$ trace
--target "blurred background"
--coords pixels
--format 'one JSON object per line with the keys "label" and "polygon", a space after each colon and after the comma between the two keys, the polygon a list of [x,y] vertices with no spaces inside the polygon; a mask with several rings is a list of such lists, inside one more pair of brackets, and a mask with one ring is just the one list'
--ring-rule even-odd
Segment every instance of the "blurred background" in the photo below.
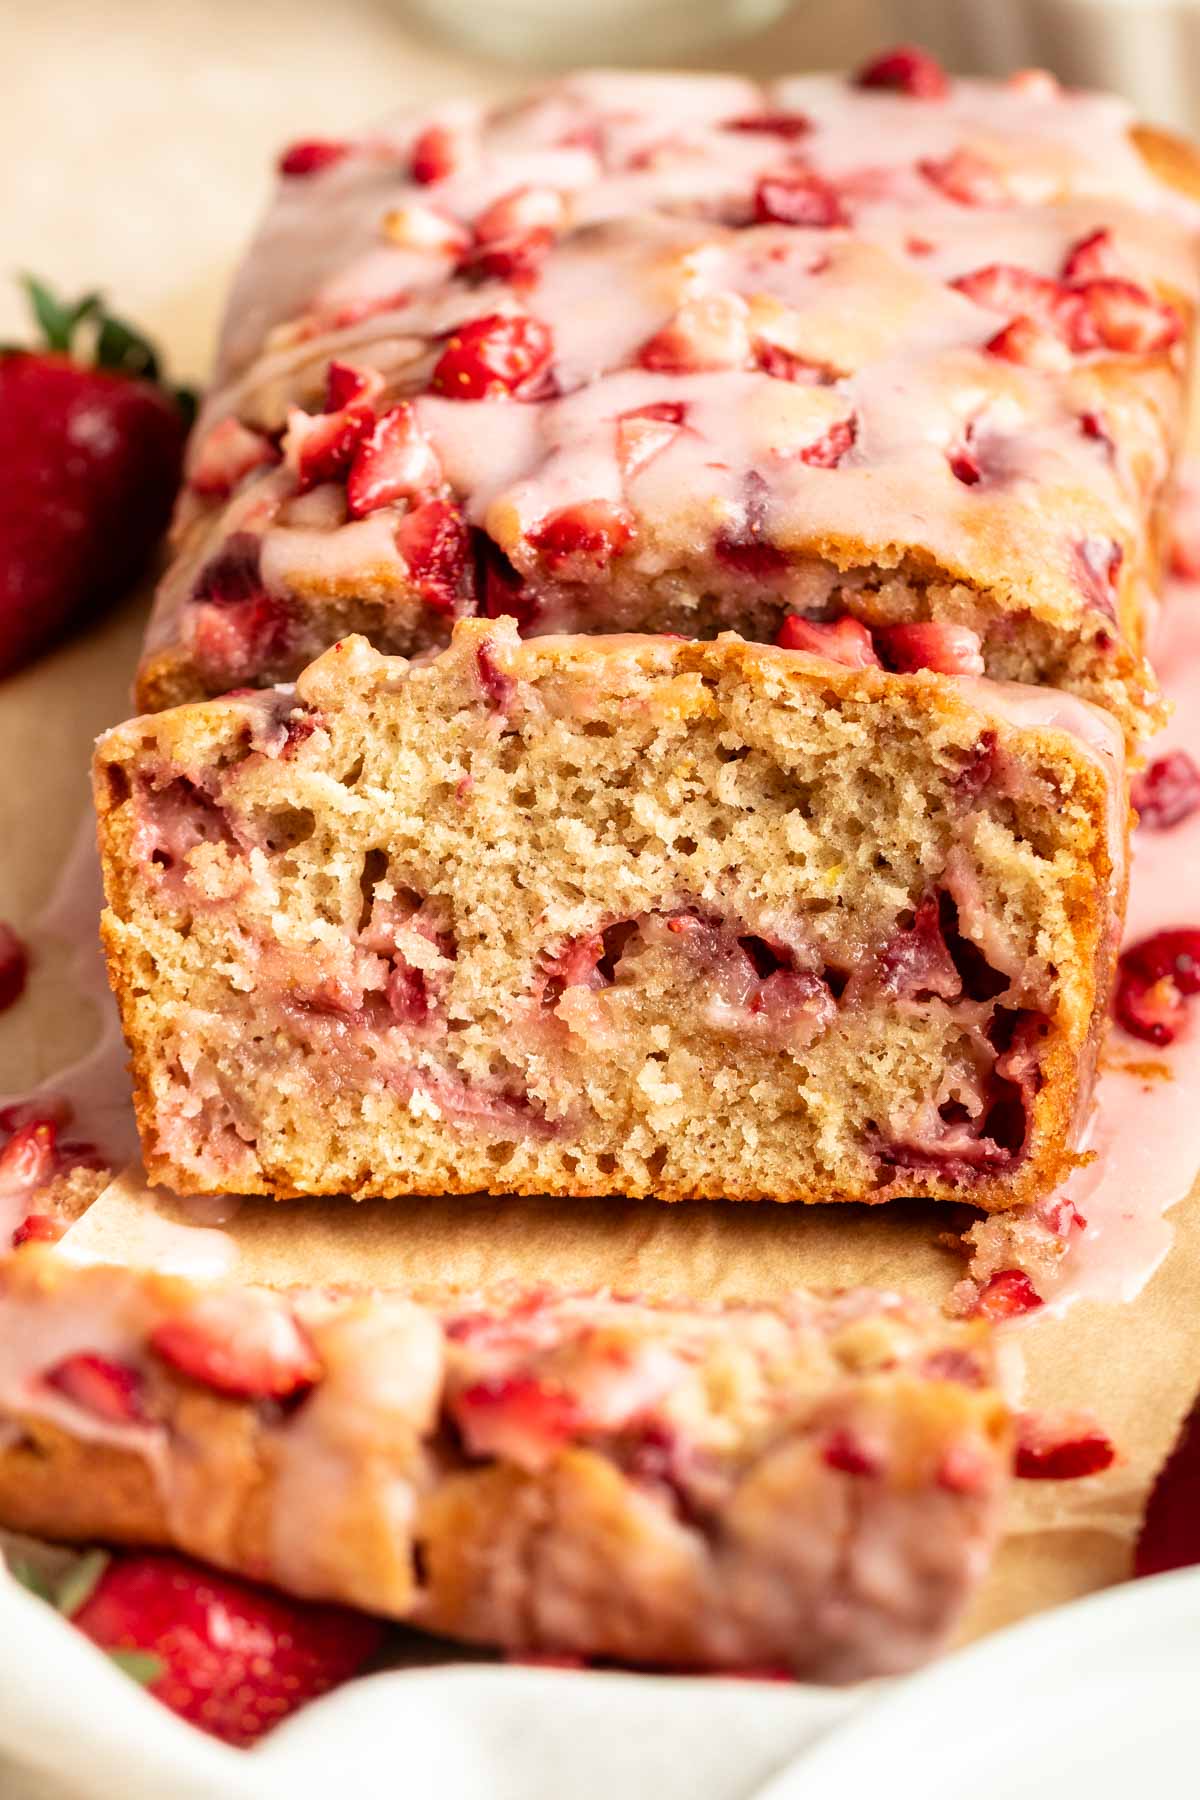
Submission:
{"label": "blurred background", "polygon": [[[9,73],[0,121],[0,207],[8,265],[34,269],[69,291],[102,285],[123,310],[155,326],[180,373],[203,374],[222,287],[266,194],[273,151],[285,140],[340,132],[395,108],[465,89],[500,96],[563,61],[650,62],[674,66],[724,65],[764,77],[806,67],[850,66],[888,42],[909,39],[927,44],[958,72],[1002,71],[1039,62],[1073,83],[1121,87],[1147,117],[1200,127],[1200,0],[332,0],[0,0],[0,36]],[[11,284],[0,281],[0,337],[16,331],[21,313]]]}

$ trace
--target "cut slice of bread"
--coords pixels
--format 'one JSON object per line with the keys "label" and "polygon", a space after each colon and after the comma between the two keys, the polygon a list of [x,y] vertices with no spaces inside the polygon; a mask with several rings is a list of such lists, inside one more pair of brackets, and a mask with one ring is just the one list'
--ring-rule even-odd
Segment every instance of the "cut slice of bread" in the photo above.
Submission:
{"label": "cut slice of bread", "polygon": [[860,670],[726,636],[707,643],[621,636],[520,639],[512,620],[461,622],[451,648],[428,662],[384,658],[359,638],[338,643],[289,689],[237,696],[129,721],[100,740],[94,777],[107,898],[103,934],[132,1061],[147,1174],[183,1192],[388,1195],[471,1191],[872,1202],[906,1192],[1000,1208],[1044,1194],[1069,1168],[1089,1095],[1123,898],[1126,812],[1119,731],[1106,715],[1063,695],[954,677]]}
{"label": "cut slice of bread", "polygon": [[881,1292],[793,1293],[772,1304],[706,1306],[557,1292],[462,1294],[417,1302],[402,1293],[273,1292],[78,1263],[35,1248],[0,1263],[0,1524],[44,1538],[173,1547],[305,1597],[342,1601],[484,1646],[681,1668],[774,1669],[817,1680],[848,1680],[906,1669],[940,1647],[987,1566],[1009,1471],[1011,1420],[996,1387],[988,1327],[953,1324],[915,1304]]}

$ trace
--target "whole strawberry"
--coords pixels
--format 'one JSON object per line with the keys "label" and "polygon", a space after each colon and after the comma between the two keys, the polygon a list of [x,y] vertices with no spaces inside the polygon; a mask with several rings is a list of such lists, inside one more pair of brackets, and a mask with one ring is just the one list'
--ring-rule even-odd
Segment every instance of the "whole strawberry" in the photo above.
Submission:
{"label": "whole strawberry", "polygon": [[[0,675],[9,673],[52,644],[76,623],[91,619],[139,576],[166,525],[179,481],[191,401],[160,386],[155,355],[142,338],[104,310],[98,295],[64,306],[39,282],[26,277],[25,286],[44,339],[43,347],[0,350]],[[90,360],[84,360],[80,340],[87,339]]]}
{"label": "whole strawberry", "polygon": [[357,1674],[381,1646],[386,1628],[378,1619],[345,1608],[294,1601],[169,1553],[94,1554],[83,1557],[54,1594],[19,1565],[12,1572],[58,1606],[75,1625],[173,1711],[200,1728],[234,1745],[248,1746],[292,1712]]}

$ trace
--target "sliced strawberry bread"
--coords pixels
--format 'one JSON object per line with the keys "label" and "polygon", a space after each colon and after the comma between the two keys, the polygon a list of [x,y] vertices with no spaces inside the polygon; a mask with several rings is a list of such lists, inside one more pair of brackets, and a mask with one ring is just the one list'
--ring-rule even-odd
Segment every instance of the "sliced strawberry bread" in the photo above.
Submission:
{"label": "sliced strawberry bread", "polygon": [[955,1325],[888,1293],[793,1294],[773,1305],[669,1304],[584,1294],[469,1295],[423,1305],[397,1294],[278,1293],[71,1263],[39,1248],[0,1264],[0,1523],[45,1537],[171,1546],[305,1597],[338,1600],[482,1645],[686,1668],[765,1668],[838,1681],[906,1669],[940,1646],[986,1567],[1010,1464],[1010,1417],[996,1390],[987,1326]]}
{"label": "sliced strawberry bread", "polygon": [[1067,695],[931,674],[895,675],[723,637],[709,643],[619,636],[519,638],[513,621],[467,621],[436,659],[404,663],[351,638],[332,648],[289,689],[237,695],[127,722],[100,740],[94,776],[108,904],[102,929],[132,1060],[147,1174],[183,1192],[389,1195],[470,1191],[872,1201],[907,1192],[1000,1208],[1045,1192],[1072,1164],[1076,1129],[1087,1105],[1123,893],[1125,803],[1119,732],[1108,716]]}
{"label": "sliced strawberry bread", "polygon": [[1049,76],[972,83],[883,61],[854,80],[815,76],[761,87],[729,77],[577,75],[500,109],[454,104],[336,145],[297,145],[283,160],[278,196],[233,292],[216,384],[197,432],[175,543],[138,682],[143,708],[286,678],[350,631],[403,655],[444,642],[457,615],[513,613],[525,632],[734,629],[768,642],[796,614],[829,644],[900,670],[925,667],[1059,685],[1110,706],[1134,735],[1154,716],[1153,682],[1141,657],[1145,610],[1158,578],[1158,531],[1179,441],[1197,280],[1195,162],[1187,148],[1136,128],[1121,102],[1060,90]]}

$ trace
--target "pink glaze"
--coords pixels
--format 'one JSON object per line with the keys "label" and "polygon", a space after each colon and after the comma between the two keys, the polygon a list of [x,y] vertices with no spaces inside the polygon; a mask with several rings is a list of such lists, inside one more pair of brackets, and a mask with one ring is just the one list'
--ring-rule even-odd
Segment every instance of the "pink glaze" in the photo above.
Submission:
{"label": "pink glaze", "polygon": [[[1087,1226],[1069,1232],[1069,1246],[1051,1283],[1041,1283],[1048,1305],[1059,1311],[1080,1298],[1112,1302],[1133,1299],[1156,1269],[1169,1248],[1173,1231],[1164,1214],[1189,1193],[1200,1166],[1200,1132],[1195,1101],[1200,1091],[1200,1010],[1194,1007],[1179,1039],[1165,1050],[1154,1050],[1114,1029],[1104,1057],[1086,1146],[1096,1151],[1096,1161],[1073,1174],[1056,1197],[1074,1204]],[[1164,928],[1200,923],[1200,813],[1166,831],[1135,831],[1125,941],[1130,943]],[[1154,664],[1175,713],[1152,747],[1156,757],[1178,747],[1200,758],[1200,580],[1175,579],[1169,585],[1152,649]]]}

